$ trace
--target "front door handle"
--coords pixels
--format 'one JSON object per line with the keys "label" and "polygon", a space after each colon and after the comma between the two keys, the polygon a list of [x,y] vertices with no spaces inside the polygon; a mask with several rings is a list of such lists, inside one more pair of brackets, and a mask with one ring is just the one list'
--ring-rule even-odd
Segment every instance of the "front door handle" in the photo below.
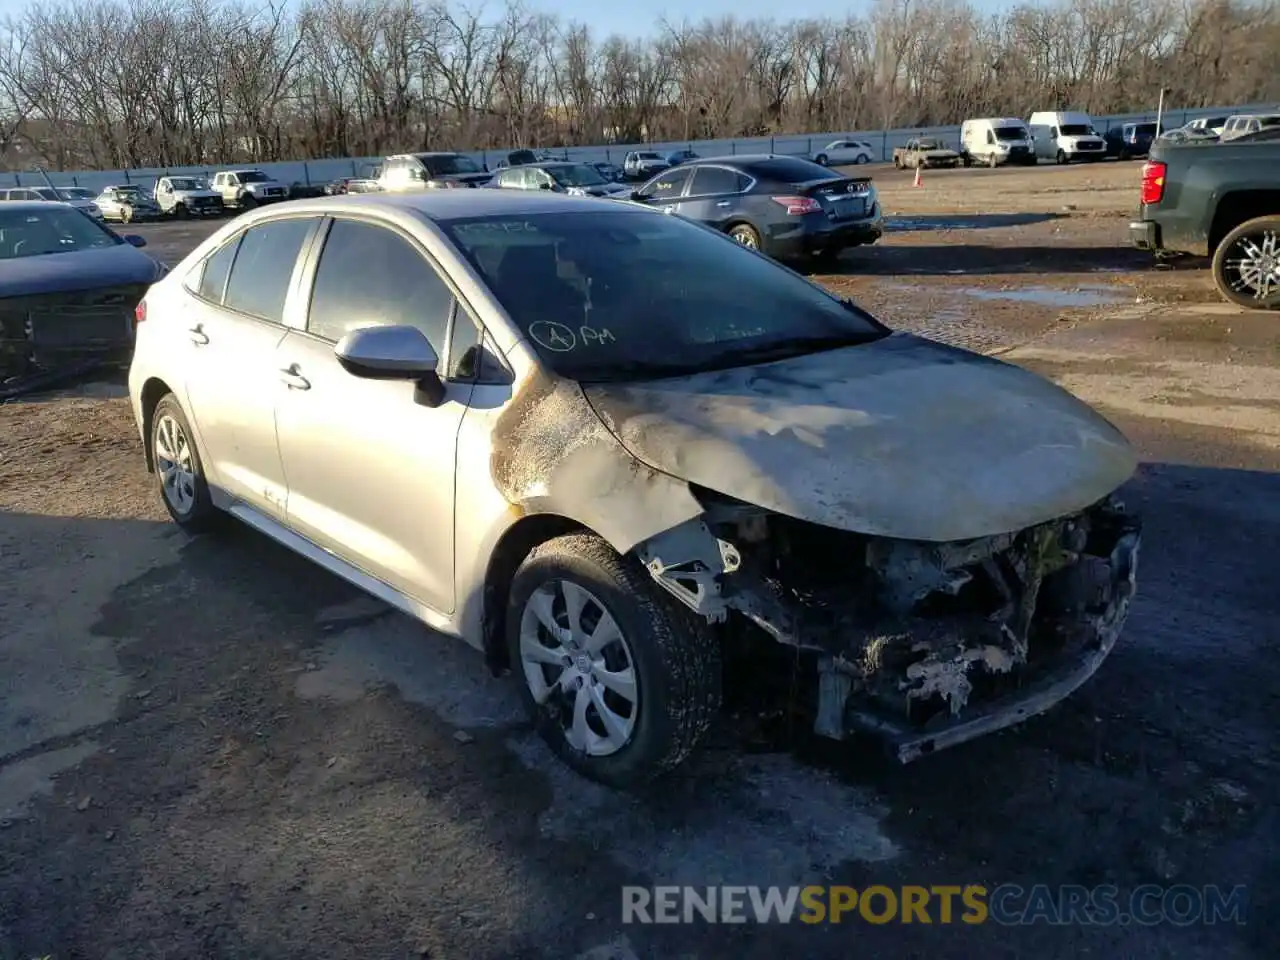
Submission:
{"label": "front door handle", "polygon": [[199,324],[189,329],[189,335],[193,344],[200,345],[207,345],[210,341],[208,335],[203,331],[202,324]]}
{"label": "front door handle", "polygon": [[311,387],[310,381],[301,375],[297,364],[294,364],[289,367],[280,369],[280,378],[290,389],[307,390]]}
{"label": "front door handle", "polygon": [[716,208],[727,208],[731,206],[731,201],[720,201],[716,203]]}

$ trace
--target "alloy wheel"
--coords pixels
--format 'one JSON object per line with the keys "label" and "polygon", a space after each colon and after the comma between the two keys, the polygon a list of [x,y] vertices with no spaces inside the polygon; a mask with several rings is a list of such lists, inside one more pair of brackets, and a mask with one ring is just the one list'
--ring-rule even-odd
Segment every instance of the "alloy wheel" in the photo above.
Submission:
{"label": "alloy wheel", "polygon": [[154,442],[154,455],[164,497],[176,513],[185,514],[192,510],[196,497],[196,478],[191,444],[182,425],[172,416],[164,415],[157,421]]}
{"label": "alloy wheel", "polygon": [[1224,277],[1231,289],[1260,301],[1266,301],[1280,292],[1280,232],[1273,230],[1263,230],[1255,234],[1248,234],[1238,237],[1228,250],[1222,264]]}
{"label": "alloy wheel", "polygon": [[535,702],[557,719],[569,745],[589,756],[600,757],[618,753],[632,738],[640,709],[633,655],[617,622],[602,601],[584,587],[567,579],[545,581],[528,597],[521,619],[519,642],[524,679]]}

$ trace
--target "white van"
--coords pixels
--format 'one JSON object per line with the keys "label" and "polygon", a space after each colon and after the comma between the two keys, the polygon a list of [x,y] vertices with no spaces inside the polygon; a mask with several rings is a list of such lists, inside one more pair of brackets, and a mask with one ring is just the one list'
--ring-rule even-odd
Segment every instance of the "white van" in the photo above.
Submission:
{"label": "white van", "polygon": [[961,128],[961,153],[966,166],[977,163],[993,166],[1010,163],[1037,163],[1032,137],[1027,125],[1018,118],[978,118],[964,121]]}
{"label": "white van", "polygon": [[1061,164],[1068,163],[1073,160],[1087,160],[1102,159],[1106,157],[1106,144],[1103,138],[1097,134],[1090,116],[1082,112],[1036,112],[1031,115],[1029,125],[1035,144],[1035,151],[1038,158],[1052,159]]}

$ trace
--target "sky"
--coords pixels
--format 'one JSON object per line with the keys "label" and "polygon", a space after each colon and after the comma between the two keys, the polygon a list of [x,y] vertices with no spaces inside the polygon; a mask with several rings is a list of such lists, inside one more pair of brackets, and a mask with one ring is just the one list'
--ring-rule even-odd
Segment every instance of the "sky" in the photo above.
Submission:
{"label": "sky", "polygon": [[[842,17],[852,12],[862,14],[870,9],[873,0],[806,0],[800,3],[784,4],[774,0],[689,0],[683,3],[660,0],[654,4],[602,3],[598,0],[524,0],[530,8],[559,14],[564,20],[576,20],[589,26],[598,39],[613,33],[634,37],[652,34],[657,23],[664,15],[675,22],[687,19],[696,20],[734,15],[740,19],[784,19]],[[0,21],[8,15],[17,16],[32,4],[33,0],[0,0]],[[977,10],[991,12],[1013,5],[1013,0],[968,0]],[[486,6],[496,11],[501,5],[501,0],[489,0]],[[467,0],[467,7],[475,6],[474,0]]]}

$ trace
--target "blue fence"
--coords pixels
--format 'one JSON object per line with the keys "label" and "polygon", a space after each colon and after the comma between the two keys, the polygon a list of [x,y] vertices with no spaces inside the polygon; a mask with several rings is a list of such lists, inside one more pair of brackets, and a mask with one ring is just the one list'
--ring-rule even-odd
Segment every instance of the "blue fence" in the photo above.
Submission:
{"label": "blue fence", "polygon": [[[769,153],[812,156],[833,140],[852,139],[868,142],[883,162],[891,159],[894,148],[903,146],[912,136],[933,136],[958,146],[961,127],[949,126],[869,131],[845,131],[814,134],[700,141],[570,147],[551,151],[554,155],[578,161],[609,161],[620,165],[627,152],[640,149],[667,152],[688,148],[703,156]],[[286,183],[320,184],[340,178],[369,176],[371,169],[382,161],[381,157],[358,157],[204,167],[183,167],[96,171],[51,172],[49,176],[56,185],[84,187],[96,191],[108,185],[127,183],[149,185],[162,175],[182,175],[211,177],[214,170],[237,166],[253,166]],[[1216,108],[1165,110],[1164,125],[1166,129],[1182,125],[1196,118],[1275,110],[1268,104]],[[1154,121],[1155,111],[1093,118],[1099,133],[1132,121]],[[0,187],[46,185],[39,172],[0,172]],[[507,151],[459,151],[491,166]]]}

